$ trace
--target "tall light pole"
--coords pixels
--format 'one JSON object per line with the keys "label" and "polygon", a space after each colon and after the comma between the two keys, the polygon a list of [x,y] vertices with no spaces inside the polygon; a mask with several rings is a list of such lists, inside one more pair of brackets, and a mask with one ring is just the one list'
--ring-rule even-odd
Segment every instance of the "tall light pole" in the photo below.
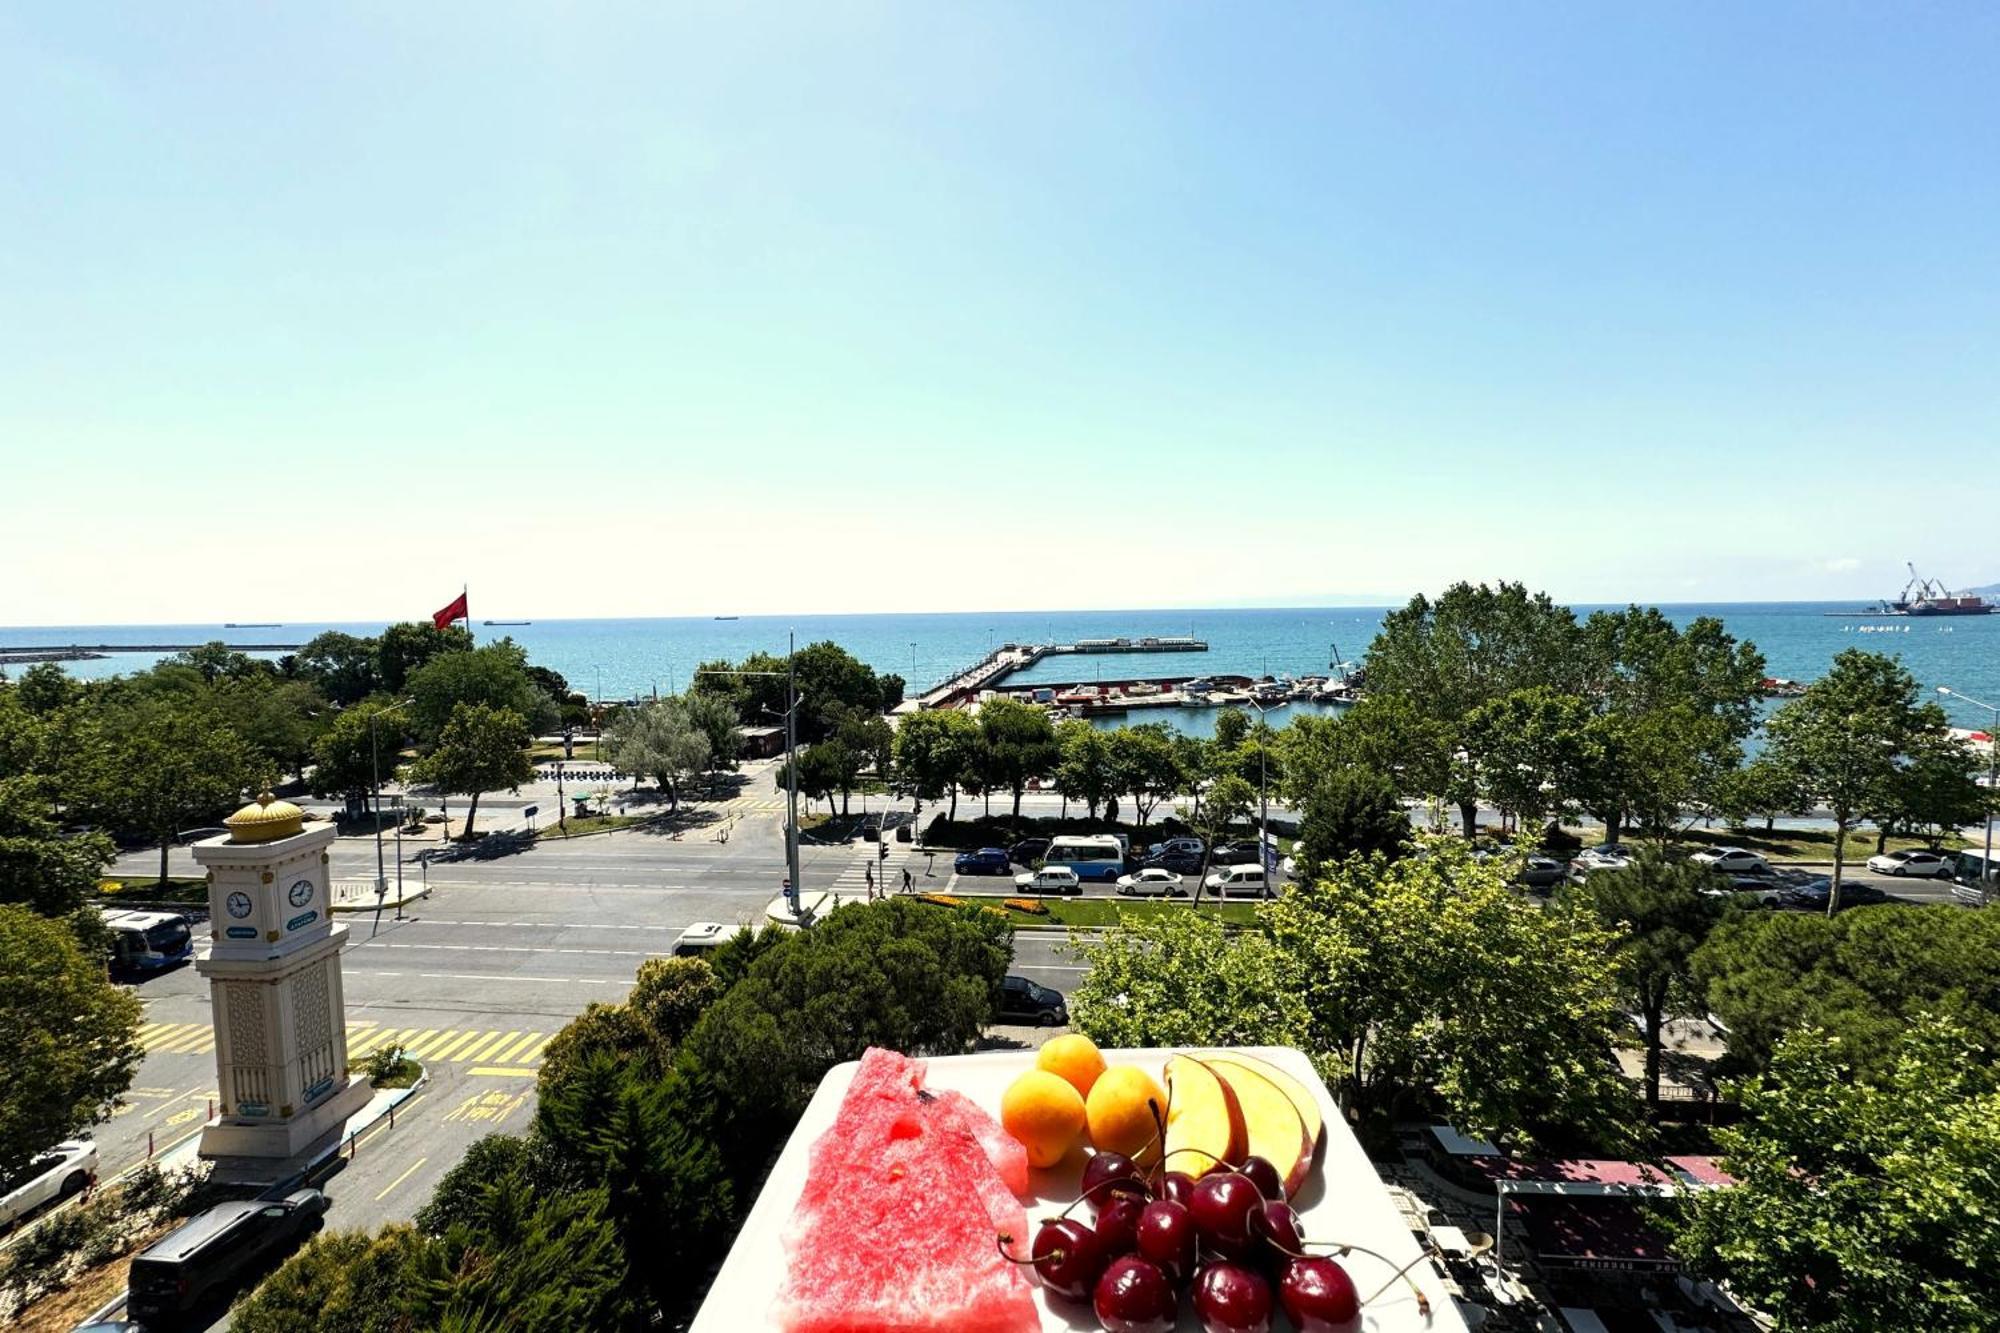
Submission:
{"label": "tall light pole", "polygon": [[1273,888],[1269,881],[1273,877],[1276,859],[1268,845],[1269,831],[1268,818],[1266,754],[1270,732],[1265,718],[1266,706],[1252,698],[1249,702],[1258,712],[1260,720],[1259,751],[1259,824],[1258,833],[1260,866],[1265,870],[1267,892]]}
{"label": "tall light pole", "polygon": [[[384,865],[384,846],[379,823],[381,799],[379,769],[379,752],[376,723],[379,717],[398,711],[412,703],[415,699],[406,699],[388,707],[371,710],[368,714],[371,762],[372,809],[377,867],[376,885],[378,900],[387,892],[387,880]],[[401,873],[400,821],[397,834],[399,846],[398,856],[399,878]],[[402,919],[400,891],[397,906],[397,919]]]}
{"label": "tall light pole", "polygon": [[1988,732],[1989,767],[1987,805],[1983,862],[1980,879],[1981,904],[1985,905],[1990,901],[1995,872],[1993,861],[1993,841],[1995,818],[1995,801],[2000,799],[2000,707],[1973,698],[1951,688],[1939,686],[1939,695],[1955,698],[1989,712],[1993,716]]}
{"label": "tall light pole", "polygon": [[726,670],[697,670],[695,675],[782,677],[787,681],[787,706],[784,711],[788,802],[786,829],[787,871],[795,913],[802,887],[800,876],[798,837],[798,778],[796,748],[796,714],[800,701],[796,683],[796,632],[788,634],[788,655],[785,672],[753,672]]}

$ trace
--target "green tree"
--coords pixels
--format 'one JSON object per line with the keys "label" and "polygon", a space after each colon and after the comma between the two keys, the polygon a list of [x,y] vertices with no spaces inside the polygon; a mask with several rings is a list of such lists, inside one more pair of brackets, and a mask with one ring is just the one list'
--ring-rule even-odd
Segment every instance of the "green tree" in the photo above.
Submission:
{"label": "green tree", "polygon": [[1539,826],[1564,808],[1566,795],[1578,791],[1589,745],[1590,710],[1582,699],[1547,686],[1533,686],[1479,704],[1466,717],[1461,735],[1479,773],[1479,785],[1488,799],[1501,811],[1516,816],[1521,824]]}
{"label": "green tree", "polygon": [[894,791],[914,799],[916,815],[920,816],[924,802],[941,800],[949,793],[953,802],[949,817],[954,817],[959,780],[980,742],[979,726],[970,714],[954,709],[935,709],[906,714],[897,728],[893,745]]}
{"label": "green tree", "polygon": [[1215,748],[1220,751],[1233,751],[1242,745],[1248,737],[1251,725],[1247,711],[1241,707],[1230,705],[1219,709],[1215,716],[1211,739]]}
{"label": "green tree", "polygon": [[79,759],[83,802],[108,825],[160,844],[160,882],[167,882],[169,849],[180,831],[223,816],[249,792],[269,783],[272,771],[223,720],[212,706],[194,698],[144,696],[123,701],[99,714],[100,726]]}
{"label": "green tree", "polygon": [[225,680],[243,680],[262,675],[267,677],[275,673],[275,665],[231,648],[224,642],[215,639],[168,658],[162,665],[192,668],[206,685],[213,686]]}
{"label": "green tree", "polygon": [[1770,758],[1791,771],[1835,821],[1834,863],[1828,913],[1838,912],[1848,831],[1875,805],[1900,772],[1907,756],[1926,738],[1945,731],[1946,717],[1936,705],[1919,702],[1918,685],[1907,669],[1893,658],[1852,648],[1837,654],[1829,671],[1806,688],[1804,695],[1780,708],[1766,723]]}
{"label": "green tree", "polygon": [[57,663],[45,662],[32,665],[22,674],[17,687],[19,702],[31,715],[46,717],[73,703],[82,695],[83,687],[73,679]]}
{"label": "green tree", "polygon": [[1898,766],[1881,784],[1870,803],[1867,817],[1878,826],[1877,853],[1883,852],[1892,833],[1921,837],[1935,850],[1955,830],[1984,820],[1993,797],[1979,784],[1986,764],[1967,744],[1946,732],[1917,732],[1911,738]]}
{"label": "green tree", "polygon": [[463,794],[472,797],[460,839],[471,838],[480,796],[489,790],[514,789],[533,779],[533,767],[527,753],[529,734],[527,725],[516,711],[477,703],[457,703],[430,753],[419,759],[411,770],[416,779],[448,794]]}
{"label": "green tree", "polygon": [[1074,954],[1087,970],[1068,996],[1075,1027],[1104,1047],[1296,1045],[1304,1041],[1309,1025],[1292,956],[1256,932],[1231,931],[1212,918],[1190,911],[1134,920],[1075,947]]}
{"label": "green tree", "polygon": [[108,1117],[137,1069],[142,1053],[136,1037],[142,1010],[137,998],[108,980],[103,956],[84,951],[70,925],[41,916],[25,907],[0,903],[0,1068],[7,1072],[0,1080],[0,1180],[15,1180],[30,1161],[50,1145]]}
{"label": "green tree", "polygon": [[1723,1165],[1737,1183],[1689,1197],[1681,1213],[1675,1248],[1699,1272],[1727,1283],[1736,1297],[1775,1319],[1778,1329],[1860,1333],[1899,1329],[1968,1333],[2000,1327],[2000,1213],[1992,1207],[2000,1181],[2000,1054],[1951,1022],[1925,1018],[1892,1041],[1871,1078],[1850,1061],[1846,1043],[1813,1030],[1802,1031],[1781,1042],[1766,1073],[1740,1086],[1741,1125],[1717,1130]]}
{"label": "green tree", "polygon": [[1111,736],[1084,720],[1074,719],[1055,727],[1060,756],[1054,772],[1054,782],[1063,799],[1065,818],[1069,800],[1084,802],[1090,819],[1095,820],[1100,806],[1125,788]]}
{"label": "green tree", "polygon": [[1630,1139],[1635,1102],[1608,1055],[1622,1022],[1612,934],[1582,914],[1534,906],[1511,890],[1504,867],[1475,863],[1456,843],[1437,843],[1428,857],[1343,862],[1259,909],[1274,943],[1291,955],[1311,1024],[1307,1048],[1320,1056],[1324,1071],[1348,1091],[1343,1104],[1390,1119],[1427,1102],[1470,1133],[1532,1141],[1553,1132],[1581,1134],[1611,1145]]}
{"label": "green tree", "polygon": [[1885,905],[1848,910],[1833,918],[1786,912],[1737,914],[1722,921],[1693,956],[1694,977],[1708,1008],[1729,1030],[1728,1068],[1754,1072],[1765,1068],[1784,1033],[1803,1024],[1819,1028],[1840,1039],[1849,1060],[1865,1067],[1924,1011],[1937,1012],[1969,1030],[1981,1044],[2000,1049],[2000,913],[1964,911],[1952,906],[1913,907]]}
{"label": "green tree", "polygon": [[[1543,685],[1568,694],[1578,691],[1584,669],[1579,630],[1571,613],[1542,594],[1529,594],[1522,585],[1502,582],[1496,587],[1458,583],[1433,601],[1421,595],[1388,614],[1365,659],[1369,693],[1397,699],[1408,713],[1428,724],[1427,738],[1451,755],[1465,748],[1465,730],[1475,708],[1519,690]],[[1430,789],[1423,793],[1457,804],[1466,837],[1476,833],[1477,791],[1471,783],[1428,763],[1408,766]]]}
{"label": "green tree", "polygon": [[[801,743],[809,743],[830,737],[846,713],[854,711],[877,716],[885,710],[883,683],[872,669],[832,641],[822,641],[799,650],[792,659],[801,703],[797,728]],[[753,694],[765,695],[773,712],[781,712],[785,705],[786,680],[764,677],[751,679]],[[785,659],[773,659],[775,670],[785,671]]]}
{"label": "green tree", "polygon": [[1323,772],[1304,798],[1296,854],[1302,878],[1312,878],[1325,868],[1353,856],[1381,856],[1390,861],[1402,856],[1413,840],[1410,819],[1390,779],[1373,769],[1344,767]]}
{"label": "green tree", "polygon": [[1191,782],[1186,753],[1203,754],[1202,743],[1190,737],[1184,747],[1163,723],[1147,723],[1118,728],[1111,736],[1111,766],[1121,781],[1121,790],[1130,793],[1140,826],[1146,825],[1160,802],[1187,788]]}
{"label": "green tree", "polygon": [[1762,817],[1766,832],[1773,830],[1776,817],[1805,814],[1812,801],[1793,770],[1767,756],[1761,756],[1724,776],[1715,795],[1715,807],[1732,825],[1740,826],[1753,817]]}
{"label": "green tree", "polygon": [[736,711],[726,700],[691,690],[681,696],[682,706],[689,720],[707,739],[709,752],[707,762],[712,768],[735,769],[741,744]]}
{"label": "green tree", "polygon": [[558,709],[529,676],[524,651],[509,639],[475,649],[441,652],[410,673],[405,686],[412,700],[408,713],[414,733],[423,747],[434,745],[460,704],[474,704],[517,714],[534,735],[558,726]]}
{"label": "green tree", "polygon": [[315,683],[324,697],[337,706],[352,705],[385,688],[380,672],[377,640],[329,630],[313,638],[294,656],[294,668],[299,677]]}
{"label": "green tree", "polygon": [[384,780],[393,780],[405,740],[405,726],[401,711],[371,699],[339,712],[314,742],[309,786],[315,796],[343,798],[350,818],[359,816],[364,810],[378,775]]}
{"label": "green tree", "polygon": [[988,786],[1008,789],[1013,795],[1012,817],[1018,821],[1021,797],[1029,780],[1049,777],[1061,756],[1054,728],[1044,710],[1005,696],[998,696],[981,703],[978,716],[983,742],[983,764]]}
{"label": "green tree", "polygon": [[224,681],[214,692],[214,700],[220,714],[271,771],[303,775],[328,705],[311,682],[254,675]]}
{"label": "green tree", "polygon": [[0,778],[0,903],[24,904],[43,916],[56,917],[75,911],[96,891],[99,878],[115,857],[115,845],[103,834],[66,835],[47,813],[50,807],[43,780],[32,778]]}
{"label": "green tree", "polygon": [[475,640],[470,630],[456,624],[440,628],[429,621],[392,623],[373,643],[376,668],[375,673],[380,689],[399,695],[408,685],[413,675],[438,657],[448,654],[475,651]]}
{"label": "green tree", "polygon": [[1695,1014],[1706,1011],[1694,979],[1692,958],[1722,915],[1719,878],[1693,863],[1670,861],[1647,849],[1625,870],[1593,874],[1584,882],[1564,887],[1561,897],[1588,912],[1613,935],[1619,976],[1629,1002],[1642,1021],[1645,1062],[1644,1089],[1649,1104],[1658,1105],[1664,1024],[1673,1006]]}
{"label": "green tree", "polygon": [[707,765],[711,753],[708,736],[691,715],[683,698],[668,697],[620,710],[603,731],[605,753],[624,771],[653,776],[661,790],[669,796],[671,809],[678,809],[682,787]]}
{"label": "green tree", "polygon": [[415,1328],[461,1330],[501,1328],[522,1333],[565,1333],[578,1329],[613,1329],[636,1321],[630,1301],[625,1253],[603,1189],[537,1195],[498,1188],[482,1195],[480,1214],[475,1224],[452,1226],[440,1238],[416,1250],[407,1302]]}
{"label": "green tree", "polygon": [[415,1326],[405,1307],[412,1270],[425,1245],[423,1238],[408,1225],[389,1225],[374,1235],[364,1230],[332,1231],[314,1237],[231,1311],[230,1327],[243,1333],[404,1333]]}
{"label": "green tree", "polygon": [[554,1174],[544,1168],[547,1156],[538,1150],[539,1145],[527,1136],[492,1133],[475,1140],[442,1176],[426,1204],[415,1213],[415,1227],[425,1236],[441,1236],[454,1225],[477,1226],[484,1193],[495,1188],[558,1188],[574,1182],[538,1178]]}

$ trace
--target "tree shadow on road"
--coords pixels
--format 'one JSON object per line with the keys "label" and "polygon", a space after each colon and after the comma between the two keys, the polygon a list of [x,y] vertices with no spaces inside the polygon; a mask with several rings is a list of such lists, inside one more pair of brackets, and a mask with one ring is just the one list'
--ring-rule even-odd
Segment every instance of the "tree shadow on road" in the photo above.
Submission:
{"label": "tree shadow on road", "polygon": [[490,861],[521,854],[536,844],[536,836],[524,830],[508,830],[474,835],[470,841],[462,839],[438,848],[425,848],[411,859],[426,862]]}

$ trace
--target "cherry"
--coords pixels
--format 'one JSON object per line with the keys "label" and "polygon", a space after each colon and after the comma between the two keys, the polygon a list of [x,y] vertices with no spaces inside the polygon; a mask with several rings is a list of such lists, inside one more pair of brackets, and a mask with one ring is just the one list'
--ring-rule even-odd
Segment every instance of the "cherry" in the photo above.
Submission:
{"label": "cherry", "polygon": [[1304,1241],[1301,1223],[1296,1210],[1288,1203],[1280,1201],[1267,1201],[1251,1215],[1251,1231],[1258,1242],[1259,1256],[1269,1267],[1274,1276],[1281,1277],[1288,1263],[1304,1252]]}
{"label": "cherry", "polygon": [[1137,1219],[1136,1246],[1138,1254],[1156,1264],[1175,1282],[1184,1281],[1193,1270],[1197,1256],[1197,1232],[1188,1209],[1182,1204],[1163,1199],[1147,1203]]}
{"label": "cherry", "polygon": [[1281,1178],[1274,1164],[1261,1156],[1249,1155],[1236,1170],[1251,1179],[1265,1200],[1285,1200],[1288,1196]]}
{"label": "cherry", "polygon": [[1169,1333],[1176,1321],[1178,1312],[1175,1286],[1155,1263],[1129,1254],[1114,1260],[1097,1282],[1093,1297],[1094,1311],[1107,1333]]}
{"label": "cherry", "polygon": [[1211,1172],[1196,1182],[1188,1206],[1201,1238],[1208,1246],[1230,1257],[1241,1257],[1249,1251],[1253,1241],[1252,1216],[1263,1201],[1255,1185],[1248,1177],[1233,1171]]}
{"label": "cherry", "polygon": [[1095,1227],[1097,1243],[1107,1259],[1131,1253],[1136,1249],[1139,1219],[1147,1205],[1145,1201],[1127,1194],[1113,1192],[1111,1196],[1098,1211]]}
{"label": "cherry", "polygon": [[1360,1300],[1352,1279],[1338,1262],[1326,1255],[1294,1259],[1286,1269],[1279,1285],[1279,1302],[1300,1333],[1357,1333],[1361,1326]]}
{"label": "cherry", "polygon": [[1196,1279],[1192,1293],[1193,1305],[1206,1333],[1268,1333],[1272,1326],[1273,1299],[1270,1285],[1263,1275],[1245,1265],[1219,1260],[1205,1266]]}
{"label": "cherry", "polygon": [[1154,1188],[1155,1197],[1185,1205],[1191,1200],[1196,1178],[1189,1174],[1179,1171],[1166,1171],[1159,1178]]}
{"label": "cherry", "polygon": [[1113,1194],[1123,1193],[1135,1195],[1143,1199],[1148,1193],[1141,1171],[1131,1157],[1115,1152],[1101,1151],[1092,1155],[1087,1161],[1082,1174],[1080,1189],[1083,1196],[1091,1201],[1093,1207],[1100,1207]]}
{"label": "cherry", "polygon": [[1059,1218],[1044,1221],[1034,1239],[1031,1250],[1032,1260],[1045,1288],[1057,1295],[1076,1301],[1088,1301],[1109,1260],[1092,1229],[1077,1219]]}

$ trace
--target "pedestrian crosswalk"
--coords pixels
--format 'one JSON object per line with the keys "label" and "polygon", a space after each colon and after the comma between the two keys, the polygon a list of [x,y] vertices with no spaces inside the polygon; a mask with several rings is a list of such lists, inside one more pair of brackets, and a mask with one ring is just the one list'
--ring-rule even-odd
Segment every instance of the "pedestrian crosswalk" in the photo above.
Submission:
{"label": "pedestrian crosswalk", "polygon": [[[407,1028],[366,1022],[348,1023],[349,1059],[358,1063],[377,1049],[391,1044],[401,1046],[406,1054],[425,1062],[527,1068],[537,1065],[553,1033],[528,1030]],[[152,1023],[141,1027],[138,1039],[149,1054],[202,1054],[214,1051],[214,1031],[209,1023]]]}
{"label": "pedestrian crosswalk", "polygon": [[782,813],[786,809],[787,799],[784,794],[770,795],[741,795],[720,803],[712,807],[725,813],[739,815]]}

